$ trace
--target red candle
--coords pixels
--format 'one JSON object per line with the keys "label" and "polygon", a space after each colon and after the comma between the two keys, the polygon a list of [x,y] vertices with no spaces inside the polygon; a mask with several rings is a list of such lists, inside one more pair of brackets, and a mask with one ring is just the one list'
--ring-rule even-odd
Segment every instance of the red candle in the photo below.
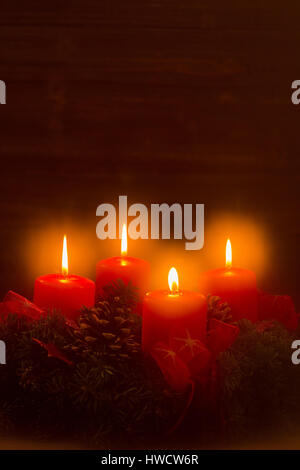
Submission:
{"label": "red candle", "polygon": [[253,271],[239,268],[232,267],[232,253],[230,240],[228,238],[226,248],[226,267],[205,272],[200,276],[200,291],[207,295],[210,294],[216,296],[227,302],[231,308],[232,317],[235,320],[246,318],[254,322],[257,320],[258,314],[258,296],[257,291],[256,276]]}
{"label": "red candle", "polygon": [[147,293],[144,299],[143,306],[142,344],[144,351],[149,351],[155,343],[162,342],[168,345],[171,338],[183,336],[188,336],[191,340],[196,339],[204,340],[206,334],[207,312],[207,304],[205,296],[197,292],[182,290],[178,290],[178,277],[176,269],[172,268],[169,273],[169,290],[158,290]]}
{"label": "red candle", "polygon": [[40,276],[35,280],[34,293],[34,303],[41,308],[50,310],[54,309],[61,312],[65,316],[74,320],[79,316],[82,306],[90,307],[94,306],[95,292],[95,283],[89,279],[80,276],[68,274],[68,262],[66,236],[65,235],[63,245],[62,268],[62,274],[51,274]]}
{"label": "red candle", "polygon": [[[137,294],[141,300],[145,294],[149,290],[150,276],[150,264],[146,261],[142,259],[127,256],[127,235],[126,226],[124,223],[122,230],[121,256],[105,259],[98,262],[96,268],[96,297],[105,296],[104,287],[118,280],[122,280],[127,285],[130,281],[134,287],[138,288]],[[141,313],[141,303],[140,301],[135,312]]]}

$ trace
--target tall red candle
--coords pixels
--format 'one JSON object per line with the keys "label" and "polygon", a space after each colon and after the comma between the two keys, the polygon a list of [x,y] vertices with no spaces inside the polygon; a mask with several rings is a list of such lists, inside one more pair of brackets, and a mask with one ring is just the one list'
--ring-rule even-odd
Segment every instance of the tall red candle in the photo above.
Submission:
{"label": "tall red candle", "polygon": [[258,317],[258,297],[256,280],[256,276],[253,271],[239,268],[232,267],[232,254],[230,241],[228,238],[226,248],[226,267],[205,272],[200,276],[199,290],[206,295],[210,294],[216,296],[227,302],[231,308],[232,317],[235,321],[245,318],[255,322]]}
{"label": "tall red candle", "polygon": [[76,275],[68,275],[68,262],[66,237],[64,237],[62,264],[62,274],[49,274],[38,277],[35,281],[34,292],[34,303],[38,306],[46,310],[55,310],[59,311],[65,316],[74,320],[79,316],[80,310],[83,306],[90,307],[94,306],[95,292],[95,283],[89,279]]}
{"label": "tall red candle", "polygon": [[122,231],[121,256],[114,257],[105,259],[98,262],[96,268],[96,298],[105,294],[104,287],[118,280],[122,280],[127,285],[130,281],[133,286],[137,288],[137,293],[140,299],[136,312],[140,313],[141,309],[141,300],[145,294],[149,290],[150,278],[150,264],[146,261],[142,259],[127,256],[127,236],[126,227],[124,224]]}
{"label": "tall red candle", "polygon": [[187,291],[178,289],[178,277],[175,268],[172,268],[169,273],[169,286],[170,290],[158,290],[147,293],[144,298],[143,305],[142,345],[144,351],[150,351],[153,345],[159,342],[169,344],[171,338],[174,337],[188,334],[191,339],[197,339],[204,340],[206,333],[207,311],[207,305],[206,298],[198,292]]}

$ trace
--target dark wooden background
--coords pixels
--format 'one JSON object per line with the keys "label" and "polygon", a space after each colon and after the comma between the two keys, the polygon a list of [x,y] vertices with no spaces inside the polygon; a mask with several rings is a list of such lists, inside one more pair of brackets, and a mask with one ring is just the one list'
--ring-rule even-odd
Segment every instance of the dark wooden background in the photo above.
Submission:
{"label": "dark wooden background", "polygon": [[[299,134],[300,108],[291,104],[291,81],[300,78],[300,7],[298,1],[212,0],[135,0],[119,1],[83,0],[42,2],[37,0],[1,0],[0,23],[0,78],[7,83],[7,105],[0,107],[0,286],[0,295],[11,287],[29,296],[34,278],[52,246],[40,248],[39,235],[50,225],[60,239],[66,224],[73,223],[84,229],[89,246],[96,246],[100,257],[101,250],[95,236],[95,211],[98,204],[112,201],[120,194],[128,194],[132,200],[142,202],[201,202],[206,204],[206,220],[208,224],[223,211],[251,219],[268,233],[267,242],[276,256],[269,260],[259,283],[273,292],[292,294],[299,304],[299,157],[300,143]],[[38,261],[32,254],[36,235]],[[29,264],[38,265],[35,272]]]}

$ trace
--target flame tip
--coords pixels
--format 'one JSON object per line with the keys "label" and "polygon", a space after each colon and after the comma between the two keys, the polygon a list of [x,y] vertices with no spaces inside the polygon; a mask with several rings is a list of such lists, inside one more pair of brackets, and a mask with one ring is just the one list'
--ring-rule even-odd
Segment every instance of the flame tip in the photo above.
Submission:
{"label": "flame tip", "polygon": [[67,244],[67,239],[66,235],[64,235],[63,244],[62,261],[62,274],[66,276],[67,274],[68,276],[68,261]]}
{"label": "flame tip", "polygon": [[226,267],[231,268],[232,264],[232,250],[230,238],[227,238],[226,247]]}
{"label": "flame tip", "polygon": [[127,228],[125,222],[122,227],[121,247],[121,254],[122,256],[126,256],[127,254]]}

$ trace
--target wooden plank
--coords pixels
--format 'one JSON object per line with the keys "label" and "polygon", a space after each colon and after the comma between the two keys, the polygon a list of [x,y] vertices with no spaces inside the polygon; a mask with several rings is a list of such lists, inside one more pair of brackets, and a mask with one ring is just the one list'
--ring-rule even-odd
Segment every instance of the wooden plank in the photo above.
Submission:
{"label": "wooden plank", "polygon": [[19,0],[16,5],[7,0],[2,0],[0,20],[0,78],[7,81],[7,105],[0,108],[0,155],[1,159],[0,242],[5,249],[0,250],[0,294],[13,287],[29,289],[32,284],[27,258],[22,254],[16,275],[16,257],[20,246],[27,247],[24,233],[32,233],[48,221],[59,223],[71,214],[74,219],[88,221],[93,238],[95,208],[98,203],[110,200],[123,192],[144,202],[172,200],[205,202],[210,218],[229,207],[234,212],[248,215],[267,227],[272,235],[270,242],[279,258],[275,264],[271,262],[265,285],[276,290],[282,285],[300,302],[299,286],[299,190],[300,184],[298,122],[299,109],[290,103],[290,87],[292,80],[300,78],[300,63],[297,58],[300,38],[298,1],[292,0],[288,3],[252,0],[207,1],[157,0],[102,1],[96,0],[42,3],[36,0]]}

